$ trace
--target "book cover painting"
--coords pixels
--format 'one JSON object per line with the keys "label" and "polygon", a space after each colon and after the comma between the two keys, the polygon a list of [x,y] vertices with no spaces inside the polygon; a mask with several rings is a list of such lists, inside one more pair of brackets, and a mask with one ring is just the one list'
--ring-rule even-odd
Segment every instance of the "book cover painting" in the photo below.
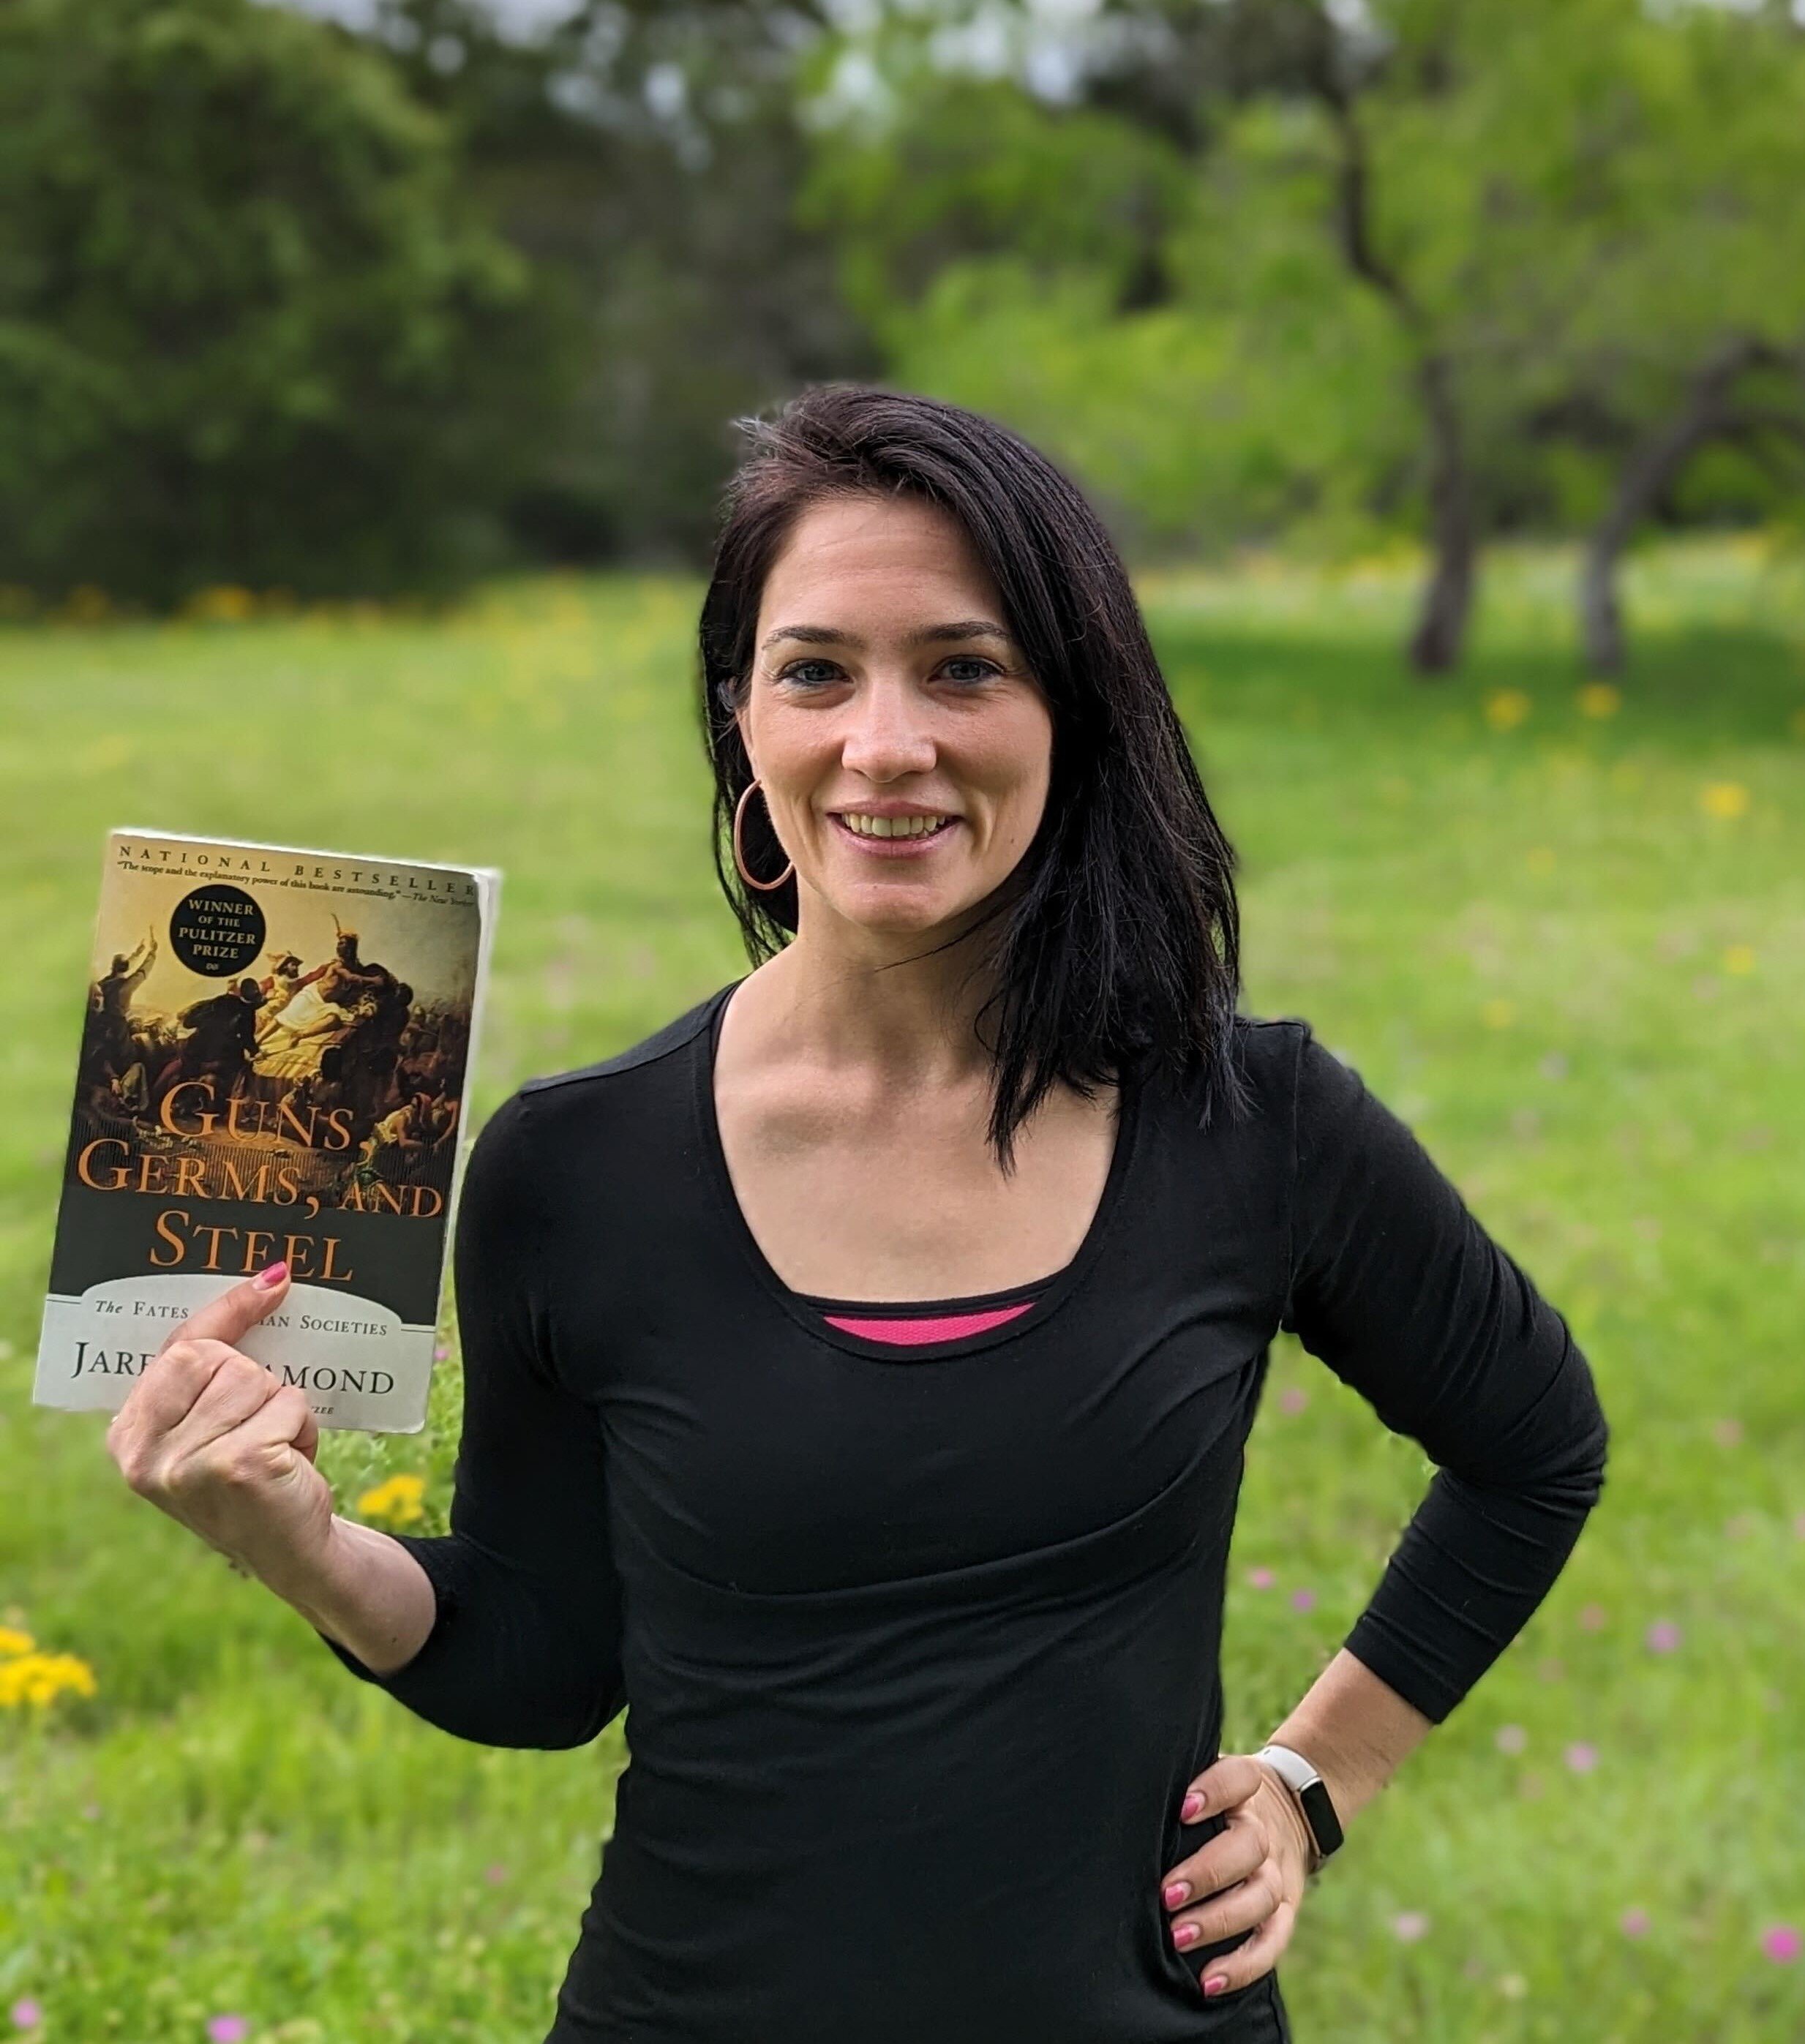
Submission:
{"label": "book cover painting", "polygon": [[218,1293],[279,1258],[289,1262],[292,1281],[285,1301],[237,1345],[282,1382],[304,1389],[320,1427],[411,1433],[424,1424],[440,1293],[500,872],[392,861],[321,851],[121,829],[109,833],[33,1401],[66,1410],[117,1409],[173,1325]]}

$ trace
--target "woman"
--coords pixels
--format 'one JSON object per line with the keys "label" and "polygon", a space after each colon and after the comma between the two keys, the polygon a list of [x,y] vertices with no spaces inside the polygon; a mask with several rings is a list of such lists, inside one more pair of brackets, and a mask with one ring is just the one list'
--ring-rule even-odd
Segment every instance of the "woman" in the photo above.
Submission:
{"label": "woman", "polygon": [[[485,1125],[468,1164],[455,1241],[467,1401],[447,1538],[386,1534],[335,1518],[316,1493],[259,1516],[190,1476],[189,1520],[300,1608],[348,1668],[458,1737],[504,1746],[577,1746],[630,1705],[615,1825],[546,2044],[1141,2044],[1289,2036],[1275,1973],[1312,1872],[1411,1748],[1461,1700],[1545,1596],[1600,1490],[1607,1432],[1585,1360],[1518,1266],[1488,1238],[1407,1128],[1299,1021],[1241,1016],[1231,866],[1116,551],[1077,490],[1027,444],[982,417],[918,397],[828,385],[790,405],[734,481],[701,624],[706,734],[716,782],[717,866],[756,967],[616,1057],[524,1084]],[[1221,1598],[1242,1453],[1278,1330],[1290,1330],[1442,1466],[1347,1643],[1258,1756],[1219,1752]],[[164,1410],[216,1370],[257,1400],[229,1343],[268,1307],[248,1285],[175,1354]],[[304,1486],[313,1443],[302,1400],[259,1424]]]}

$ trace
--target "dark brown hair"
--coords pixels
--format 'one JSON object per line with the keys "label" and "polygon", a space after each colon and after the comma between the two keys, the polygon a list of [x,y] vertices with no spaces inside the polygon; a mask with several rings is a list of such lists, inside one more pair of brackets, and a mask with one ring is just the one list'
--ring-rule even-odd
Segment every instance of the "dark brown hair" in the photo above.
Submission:
{"label": "dark brown hair", "polygon": [[[715,779],[713,862],[755,966],[780,951],[797,926],[797,881],[766,893],[746,889],[732,858],[733,813],[753,774],[735,719],[750,694],[758,616],[766,579],[803,513],[831,497],[912,495],[957,518],[1002,596],[1005,622],[1049,702],[1054,727],[1050,786],[1042,822],[1008,888],[978,923],[993,925],[981,955],[997,983],[980,1014],[997,1010],[990,1143],[1004,1172],[1013,1169],[1012,1133],[1058,1078],[1081,1091],[1161,1072],[1200,1089],[1204,1124],[1219,1103],[1234,1116],[1249,1104],[1233,1055],[1240,984],[1234,853],[1212,812],[1125,569],[1105,528],[1076,485],[1024,440],[989,419],[943,401],[856,383],[809,386],[772,418],[735,419],[754,445],[726,486],[699,629],[703,732]],[[786,859],[761,799],[748,802],[741,836],[747,867],[761,878],[782,871]]]}

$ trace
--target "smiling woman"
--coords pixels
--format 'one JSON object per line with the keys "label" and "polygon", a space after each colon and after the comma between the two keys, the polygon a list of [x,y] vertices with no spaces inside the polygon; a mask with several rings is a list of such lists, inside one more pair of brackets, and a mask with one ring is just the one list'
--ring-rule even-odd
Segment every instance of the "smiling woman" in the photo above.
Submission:
{"label": "smiling woman", "polygon": [[[1400,1121],[1301,1020],[1241,1015],[1231,864],[1115,550],[1074,486],[1005,428],[936,401],[837,384],[808,390],[768,425],[732,487],[700,632],[718,868],[755,967],[617,1055],[525,1082],[484,1127],[468,1165],[455,1240],[466,1399],[448,1537],[350,1532],[332,1582],[301,1601],[344,1665],[447,1731],[499,1745],[573,1746],[629,1710],[614,1823],[546,2044],[1283,2044],[1291,2033],[1275,1970],[1312,1875],[1402,1758],[1465,1696],[1542,1600],[1601,1489],[1606,1432],[1588,1368],[1564,1324]],[[1223,1754],[1222,1593],[1244,1453],[1278,1331],[1296,1335],[1440,1466],[1345,1646],[1258,1753]]]}

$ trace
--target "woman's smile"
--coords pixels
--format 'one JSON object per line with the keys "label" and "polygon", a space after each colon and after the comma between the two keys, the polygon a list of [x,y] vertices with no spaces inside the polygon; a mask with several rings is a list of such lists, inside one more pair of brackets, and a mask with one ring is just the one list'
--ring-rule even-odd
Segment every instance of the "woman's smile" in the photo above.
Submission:
{"label": "woman's smile", "polygon": [[[860,853],[881,859],[905,859],[924,858],[957,831],[962,820],[956,816],[943,816],[929,828],[916,820],[902,818],[873,819],[863,812],[829,813],[835,835],[854,847]],[[908,831],[911,835],[880,835],[870,827],[874,820],[883,832]]]}

